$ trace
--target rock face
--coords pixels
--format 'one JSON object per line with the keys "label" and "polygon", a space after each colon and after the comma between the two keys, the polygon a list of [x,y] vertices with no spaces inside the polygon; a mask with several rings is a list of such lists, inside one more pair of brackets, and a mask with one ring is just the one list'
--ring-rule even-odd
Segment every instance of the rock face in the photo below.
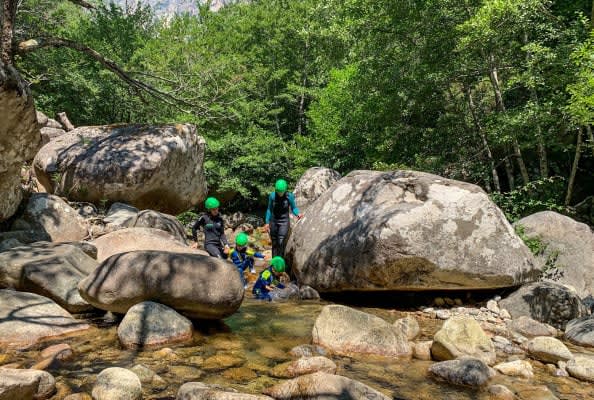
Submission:
{"label": "rock face", "polygon": [[129,227],[142,227],[159,229],[169,233],[182,243],[187,245],[186,235],[184,227],[182,225],[174,216],[151,210],[143,210],[136,215],[134,219],[130,223]]}
{"label": "rock face", "polygon": [[314,167],[307,170],[300,178],[295,187],[294,193],[298,207],[303,210],[304,210],[341,178],[341,174],[331,168],[318,167]]}
{"label": "rock face", "polygon": [[31,196],[28,202],[23,216],[13,223],[12,230],[29,230],[40,231],[47,234],[53,242],[58,242],[83,240],[88,234],[88,228],[84,219],[67,203],[59,197],[46,193],[36,193]]}
{"label": "rock face", "polygon": [[88,311],[94,308],[80,297],[77,287],[78,283],[93,271],[98,265],[97,261],[90,257],[77,247],[67,244],[59,244],[40,242],[29,246],[16,247],[0,253],[0,287],[9,288],[36,293],[50,298],[68,311],[74,313]]}
{"label": "rock face", "polygon": [[341,305],[328,305],[323,308],[312,329],[313,343],[323,346],[338,354],[348,355],[353,353],[374,354],[390,357],[409,357],[413,353],[405,334],[393,328],[391,324],[378,317]]}
{"label": "rock face", "polygon": [[16,70],[11,66],[6,66],[0,61],[0,122],[0,171],[0,221],[3,221],[14,214],[22,199],[20,173],[23,162],[32,159],[41,145],[41,137],[33,101],[28,88]]}
{"label": "rock face", "polygon": [[566,326],[565,335],[564,334],[565,339],[582,346],[594,347],[594,316],[591,315],[584,317],[570,321]]}
{"label": "rock face", "polygon": [[[80,127],[52,140],[39,151],[34,161],[36,176],[47,191],[67,195],[69,199],[94,203],[104,200],[125,202],[141,209],[153,209],[174,214],[186,210],[204,199],[207,190],[203,166],[205,146],[204,139],[196,134],[195,126],[187,124],[157,126],[137,125],[119,125],[88,127]],[[59,176],[59,181],[52,180],[52,176]]]}
{"label": "rock face", "polygon": [[558,282],[572,286],[576,291],[581,298],[594,294],[594,234],[586,224],[580,223],[566,216],[550,211],[543,211],[531,215],[520,220],[516,224],[522,226],[527,237],[532,238],[537,238],[546,246],[543,255],[538,258],[541,263],[551,262],[557,270]]}
{"label": "rock face", "polygon": [[125,228],[102,236],[91,242],[97,249],[97,260],[101,262],[113,255],[133,251],[148,250],[165,251],[206,255],[205,251],[193,249],[185,245],[170,234],[160,229],[148,228]]}
{"label": "rock face", "polygon": [[240,306],[244,293],[243,285],[234,265],[226,261],[207,256],[196,254],[174,253],[158,251],[135,251],[114,255],[105,260],[93,273],[79,283],[79,291],[82,297],[97,308],[120,313],[125,313],[134,305],[140,302],[150,300],[166,305],[191,318],[210,319],[221,319],[233,314]]}
{"label": "rock face", "polygon": [[572,290],[562,285],[550,282],[537,282],[532,284],[524,286],[506,298],[500,301],[500,307],[506,309],[514,319],[522,316],[526,316],[541,322],[546,323],[560,329],[564,329],[566,324],[571,320],[586,315],[587,311],[577,294]]}
{"label": "rock face", "polygon": [[115,367],[105,369],[97,376],[97,380],[92,391],[92,396],[94,400],[140,400],[142,397],[142,392],[141,383],[136,374],[129,370],[122,368]]}
{"label": "rock face", "polygon": [[177,313],[172,309],[161,304],[148,301],[139,303],[130,308],[118,327],[117,333],[121,343],[128,348],[140,348],[151,347],[189,340],[192,338],[193,329],[191,321]]}
{"label": "rock face", "polygon": [[446,361],[433,364],[429,369],[430,373],[452,384],[465,386],[478,387],[486,384],[495,374],[493,370],[486,365],[483,361],[472,358],[463,358],[454,360]]}
{"label": "rock face", "polygon": [[337,400],[341,399],[362,400],[366,399],[385,400],[390,399],[380,392],[362,383],[346,377],[337,375],[333,375],[322,372],[317,373],[301,376],[291,380],[280,383],[264,390],[264,394],[268,395],[278,400],[301,399],[314,399]]}
{"label": "rock face", "polygon": [[287,248],[287,256],[300,283],[309,285],[321,292],[348,290],[381,290],[509,287],[533,280],[538,274],[537,265],[530,252],[508,223],[503,214],[482,190],[477,186],[424,173],[411,171],[376,172],[372,171],[354,171],[336,183],[307,209],[302,220],[294,226]]}
{"label": "rock face", "polygon": [[465,356],[470,356],[479,359],[488,364],[494,364],[496,357],[495,348],[491,340],[484,332],[476,320],[472,318],[463,316],[456,316],[446,321],[442,327],[435,335],[431,350],[433,358],[437,360],[449,360]]}
{"label": "rock face", "polygon": [[26,348],[43,340],[75,333],[89,329],[88,325],[76,320],[65,310],[49,299],[36,294],[5,289],[0,289],[0,347],[5,346],[19,348]]}
{"label": "rock face", "polygon": [[16,399],[23,400],[41,400],[50,398],[55,391],[55,380],[52,375],[45,371],[13,369],[0,368],[0,400],[12,400]]}

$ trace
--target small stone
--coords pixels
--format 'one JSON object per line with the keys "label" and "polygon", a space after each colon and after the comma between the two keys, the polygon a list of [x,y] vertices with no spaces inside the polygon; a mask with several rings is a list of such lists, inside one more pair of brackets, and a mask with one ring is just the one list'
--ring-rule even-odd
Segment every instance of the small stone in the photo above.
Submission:
{"label": "small stone", "polygon": [[443,298],[439,297],[438,297],[434,299],[434,305],[438,307],[442,307],[445,306],[445,300]]}
{"label": "small stone", "polygon": [[433,343],[433,341],[421,341],[423,342],[418,342],[414,343],[413,350],[413,357],[420,360],[427,360],[427,361],[431,360],[431,347]]}
{"label": "small stone", "polygon": [[444,301],[448,306],[452,306],[456,304],[455,303],[453,299],[446,297],[445,299],[444,297]]}
{"label": "small stone", "polygon": [[454,302],[457,306],[462,306],[463,304],[462,300],[458,298],[456,298],[455,297]]}
{"label": "small stone", "polygon": [[441,309],[436,311],[436,316],[438,319],[445,320],[449,319],[451,316],[451,314],[449,310],[445,310]]}
{"label": "small stone", "polygon": [[156,373],[145,366],[141,364],[137,364],[130,370],[135,373],[138,377],[139,378],[141,383],[147,383],[151,382],[156,374]]}
{"label": "small stone", "polygon": [[493,385],[489,386],[488,391],[490,395],[490,399],[495,400],[512,400],[516,399],[516,398],[513,392],[505,386],[497,384],[499,385]]}
{"label": "small stone", "polygon": [[532,366],[529,361],[523,360],[516,360],[518,361],[507,362],[498,364],[494,366],[494,369],[503,374],[509,376],[518,376],[526,378],[531,378],[534,376]]}
{"label": "small stone", "polygon": [[61,361],[72,359],[74,354],[70,345],[64,343],[50,346],[42,350],[40,354],[42,358],[54,358]]}
{"label": "small stone", "polygon": [[497,295],[493,298],[494,301],[499,302],[501,300],[501,296]]}
{"label": "small stone", "polygon": [[140,400],[142,397],[142,392],[141,383],[137,375],[131,371],[123,368],[115,367],[104,369],[98,376],[92,391],[92,396],[94,400]]}
{"label": "small stone", "polygon": [[500,310],[496,301],[492,300],[489,300],[487,303],[486,308],[490,311],[496,314],[499,314]]}

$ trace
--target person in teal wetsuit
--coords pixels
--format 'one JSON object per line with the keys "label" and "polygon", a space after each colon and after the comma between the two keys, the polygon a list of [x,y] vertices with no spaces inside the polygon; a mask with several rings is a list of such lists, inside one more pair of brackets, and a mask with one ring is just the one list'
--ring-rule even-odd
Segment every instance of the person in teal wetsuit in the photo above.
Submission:
{"label": "person in teal wetsuit", "polygon": [[279,256],[284,257],[285,244],[290,225],[290,215],[291,211],[298,219],[302,218],[295,202],[295,198],[293,193],[287,192],[288,186],[286,180],[280,179],[275,182],[275,191],[269,194],[268,205],[265,222],[266,222],[265,229],[269,232],[272,243],[272,256]]}
{"label": "person in teal wetsuit", "polygon": [[244,271],[249,268],[250,273],[255,274],[256,272],[254,266],[254,257],[264,259],[265,257],[263,253],[257,252],[247,246],[249,239],[248,235],[244,232],[240,232],[235,239],[236,246],[229,251],[228,257],[238,269],[244,288],[247,288],[247,283],[244,276]]}
{"label": "person in teal wetsuit", "polygon": [[282,289],[286,286],[279,282],[281,274],[285,272],[285,262],[283,258],[279,256],[271,258],[270,264],[266,269],[261,272],[251,291],[256,299],[272,301],[272,298],[270,292],[276,288]]}

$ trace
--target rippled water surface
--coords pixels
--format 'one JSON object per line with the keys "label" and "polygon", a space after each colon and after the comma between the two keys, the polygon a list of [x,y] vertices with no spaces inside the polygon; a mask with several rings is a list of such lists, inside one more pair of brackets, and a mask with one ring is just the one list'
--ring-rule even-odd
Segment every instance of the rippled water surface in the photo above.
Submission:
{"label": "rippled water surface", "polygon": [[[172,352],[165,350],[136,351],[123,349],[118,342],[115,324],[106,326],[98,319],[93,329],[81,336],[56,341],[70,343],[75,353],[75,357],[59,366],[52,366],[46,369],[57,378],[59,392],[53,399],[60,399],[72,392],[91,392],[96,375],[105,368],[114,366],[128,368],[141,364],[156,372],[164,380],[143,383],[144,399],[172,399],[183,382],[195,381],[219,384],[243,392],[257,394],[264,388],[283,380],[269,376],[273,366],[293,358],[288,353],[294,346],[311,343],[311,330],[324,302],[279,303],[275,304],[246,299],[238,312],[222,322],[210,323],[195,321],[196,332],[192,342],[177,346],[171,346]],[[338,366],[338,373],[363,382],[396,399],[489,399],[487,392],[456,387],[434,381],[428,377],[427,370],[431,363],[426,361],[385,359],[365,357],[355,358],[329,356]],[[491,382],[504,384],[519,393],[522,399],[544,399],[542,393],[535,387],[546,386],[560,399],[594,399],[594,386],[568,377],[552,377],[543,366],[533,361],[535,376],[531,381],[499,375]],[[0,353],[0,364],[17,363],[22,367],[30,367],[40,361],[39,350],[48,343],[38,348],[19,352]],[[443,322],[438,320],[418,318],[422,330],[421,339],[431,339]],[[392,310],[365,308],[362,310],[380,316],[390,323],[406,314]],[[580,348],[572,348],[572,352],[587,352]]]}

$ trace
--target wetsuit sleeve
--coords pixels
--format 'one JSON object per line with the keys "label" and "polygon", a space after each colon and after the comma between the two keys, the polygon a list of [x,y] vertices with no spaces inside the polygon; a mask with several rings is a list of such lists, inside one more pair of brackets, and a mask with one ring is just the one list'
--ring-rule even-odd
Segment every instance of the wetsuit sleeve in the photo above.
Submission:
{"label": "wetsuit sleeve", "polygon": [[296,205],[295,198],[293,193],[289,193],[288,196],[288,200],[293,213],[296,216],[300,214],[300,212]]}
{"label": "wetsuit sleeve", "polygon": [[274,192],[269,194],[268,202],[268,206],[266,212],[265,223],[268,224],[269,224],[272,216],[273,205],[274,197]]}
{"label": "wetsuit sleeve", "polygon": [[250,248],[249,247],[246,251],[246,254],[249,256],[259,258],[265,258],[264,254],[263,253],[257,252]]}
{"label": "wetsuit sleeve", "polygon": [[202,216],[197,220],[195,221],[192,227],[192,237],[194,241],[197,241],[197,231],[203,226],[205,222],[203,216]]}
{"label": "wetsuit sleeve", "polygon": [[242,262],[237,252],[235,251],[230,252],[231,260],[234,264],[235,266],[240,267],[242,266]]}

